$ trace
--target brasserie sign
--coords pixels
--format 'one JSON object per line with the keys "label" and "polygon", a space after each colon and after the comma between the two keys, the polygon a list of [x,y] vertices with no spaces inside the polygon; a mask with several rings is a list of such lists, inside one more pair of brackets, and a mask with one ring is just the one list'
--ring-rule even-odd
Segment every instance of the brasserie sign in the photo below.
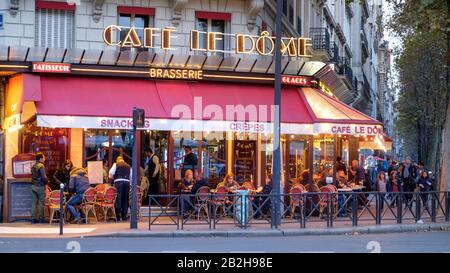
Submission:
{"label": "brasserie sign", "polygon": [[[191,30],[189,34],[189,46],[191,51],[216,52],[240,54],[251,54],[267,56],[273,56],[275,49],[275,37],[270,35],[268,31],[263,31],[260,35],[238,34],[233,34],[217,32],[205,32],[197,30]],[[146,28],[124,27],[116,25],[108,25],[103,32],[103,40],[109,46],[137,48],[157,48],[165,50],[177,50],[173,45],[173,40],[177,38],[175,27],[156,28],[150,27]],[[299,37],[281,37],[281,52],[283,56],[308,58],[312,57],[310,48],[312,45],[311,38]],[[234,41],[234,46],[233,50],[223,50],[218,44],[218,42],[228,40]]]}

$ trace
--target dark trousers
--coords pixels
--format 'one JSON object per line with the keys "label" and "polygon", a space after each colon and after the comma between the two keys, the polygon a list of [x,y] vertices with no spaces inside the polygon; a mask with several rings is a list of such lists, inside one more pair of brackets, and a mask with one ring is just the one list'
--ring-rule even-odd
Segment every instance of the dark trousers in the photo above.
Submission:
{"label": "dark trousers", "polygon": [[39,217],[41,221],[44,220],[45,196],[46,195],[45,190],[45,186],[38,186],[32,185],[31,190],[32,188],[32,201],[31,214],[32,220],[37,220],[37,205],[39,205]]}
{"label": "dark trousers", "polygon": [[118,194],[117,195],[115,206],[116,215],[117,219],[118,220],[122,219],[123,221],[127,221],[127,216],[129,205],[129,200],[130,182],[128,181],[118,181],[114,183],[114,185],[117,189]]}
{"label": "dark trousers", "polygon": [[159,174],[154,177],[148,177],[149,183],[149,194],[152,195],[158,195],[159,193],[159,185],[158,180],[159,182]]}

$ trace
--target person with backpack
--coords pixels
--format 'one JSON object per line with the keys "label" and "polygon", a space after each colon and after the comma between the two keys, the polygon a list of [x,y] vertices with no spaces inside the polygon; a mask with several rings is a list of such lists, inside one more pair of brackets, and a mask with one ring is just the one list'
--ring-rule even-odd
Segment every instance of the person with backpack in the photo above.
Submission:
{"label": "person with backpack", "polygon": [[31,185],[32,193],[31,221],[33,225],[34,224],[38,223],[37,218],[37,206],[39,203],[39,219],[40,217],[39,223],[45,223],[44,214],[46,193],[45,192],[45,187],[48,181],[46,174],[45,165],[44,167],[45,158],[44,153],[38,152],[35,156],[35,164],[31,167],[32,181],[32,187]]}

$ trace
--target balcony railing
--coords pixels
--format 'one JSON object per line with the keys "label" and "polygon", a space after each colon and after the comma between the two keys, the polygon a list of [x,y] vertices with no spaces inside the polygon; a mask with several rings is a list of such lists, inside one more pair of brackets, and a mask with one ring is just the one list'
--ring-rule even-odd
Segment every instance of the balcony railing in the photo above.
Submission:
{"label": "balcony railing", "polygon": [[338,73],[345,76],[349,84],[353,86],[354,88],[353,79],[353,73],[349,59],[345,57],[339,57],[337,64],[338,64]]}
{"label": "balcony railing", "polygon": [[330,61],[337,64],[339,61],[339,49],[336,43],[335,42],[331,42],[330,47],[330,53],[331,59]]}
{"label": "balcony railing", "polygon": [[361,44],[363,52],[367,59],[368,56],[369,58],[369,46],[366,34],[364,28],[362,27],[360,32],[361,40]]}
{"label": "balcony railing", "polygon": [[328,30],[325,28],[311,28],[310,31],[310,36],[312,40],[312,45],[314,50],[321,51],[325,51],[330,55],[331,55],[330,48],[330,36]]}
{"label": "balcony railing", "polygon": [[363,84],[364,90],[365,88],[370,95],[371,88],[367,78],[364,72],[363,73]]}

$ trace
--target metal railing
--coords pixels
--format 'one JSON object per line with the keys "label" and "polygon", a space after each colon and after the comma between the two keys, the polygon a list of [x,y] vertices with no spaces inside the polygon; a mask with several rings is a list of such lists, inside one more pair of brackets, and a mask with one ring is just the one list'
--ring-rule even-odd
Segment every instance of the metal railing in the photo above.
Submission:
{"label": "metal railing", "polygon": [[328,31],[327,28],[311,28],[310,31],[310,36],[312,40],[312,46],[314,50],[322,51],[326,51],[329,55],[331,55],[330,48],[330,36]]}
{"label": "metal railing", "polygon": [[[253,195],[227,194],[203,194],[201,198],[197,195],[186,194],[178,195],[150,195],[149,199],[154,201],[159,209],[156,215],[149,210],[149,230],[152,226],[161,225],[172,226],[182,230],[187,226],[210,229],[233,228],[245,229],[257,226],[264,226],[272,228],[294,228],[350,226],[413,223],[421,221],[430,223],[443,222],[449,222],[450,216],[450,192],[394,192],[386,193],[357,191],[359,192],[313,192],[297,194],[264,195],[260,194]],[[273,226],[271,219],[273,201],[276,197],[280,199],[281,226]],[[175,216],[167,212],[174,207],[177,212]],[[158,200],[165,197],[167,203],[161,204]]]}
{"label": "metal railing", "polygon": [[336,43],[335,42],[331,42],[330,47],[330,52],[331,60],[329,61],[336,63],[336,65],[339,61],[339,49]]}
{"label": "metal railing", "polygon": [[353,72],[351,66],[350,60],[346,57],[339,57],[337,64],[338,64],[338,73],[341,75],[347,76],[346,77],[349,83],[353,85]]}

